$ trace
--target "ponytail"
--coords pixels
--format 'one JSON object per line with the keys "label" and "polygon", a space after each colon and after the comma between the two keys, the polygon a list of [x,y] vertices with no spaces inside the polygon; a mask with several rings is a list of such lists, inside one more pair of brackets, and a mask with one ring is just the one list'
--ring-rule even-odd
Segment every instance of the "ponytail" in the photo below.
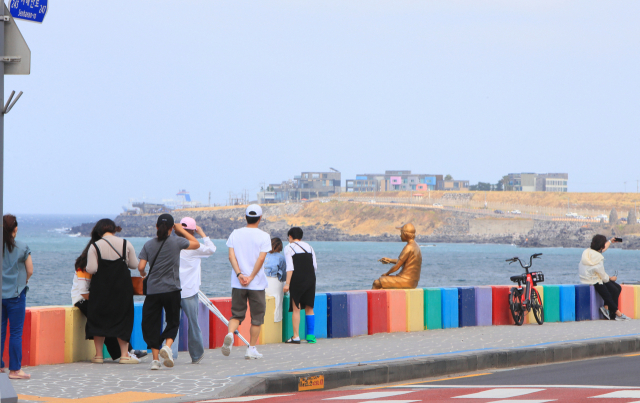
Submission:
{"label": "ponytail", "polygon": [[157,226],[157,237],[159,241],[163,241],[167,239],[169,235],[169,231],[171,228],[168,224],[164,222],[160,222]]}

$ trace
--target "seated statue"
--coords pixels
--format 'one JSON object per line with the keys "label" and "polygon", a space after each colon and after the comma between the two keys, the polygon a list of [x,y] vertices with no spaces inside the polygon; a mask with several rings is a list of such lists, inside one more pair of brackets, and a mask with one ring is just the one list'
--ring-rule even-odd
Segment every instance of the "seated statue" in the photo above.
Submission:
{"label": "seated statue", "polygon": [[[374,281],[372,289],[413,289],[417,287],[420,277],[422,261],[421,251],[419,246],[415,241],[416,232],[415,228],[410,222],[399,228],[401,231],[401,240],[408,243],[403,249],[398,259],[390,259],[385,257],[379,260],[384,264],[395,264],[387,273],[382,275],[379,279]],[[402,268],[402,270],[396,275],[389,275]]]}

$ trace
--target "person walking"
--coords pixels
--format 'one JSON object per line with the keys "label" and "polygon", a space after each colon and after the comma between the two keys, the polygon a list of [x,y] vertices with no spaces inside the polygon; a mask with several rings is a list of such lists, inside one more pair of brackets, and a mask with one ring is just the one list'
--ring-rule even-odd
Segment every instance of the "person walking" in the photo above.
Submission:
{"label": "person walking", "polygon": [[[93,339],[96,351],[92,363],[104,363],[103,346],[107,338],[112,338],[109,342],[109,349],[113,359],[119,359],[119,364],[136,364],[140,361],[135,357],[129,355],[129,344],[133,328],[134,316],[133,288],[129,269],[135,269],[138,263],[133,246],[125,240],[114,235],[119,230],[112,219],[102,219],[97,222],[92,231],[92,238],[87,250],[86,271],[91,277],[88,293],[91,297],[91,302],[86,308],[87,321],[85,330],[87,339]],[[113,340],[117,340],[117,349]]]}
{"label": "person walking", "polygon": [[[9,347],[9,379],[30,379],[30,375],[25,373],[21,368],[22,356],[22,338],[26,307],[26,295],[29,288],[27,284],[33,273],[33,266],[30,249],[26,244],[16,239],[18,231],[18,223],[15,215],[7,214],[3,216],[3,253],[2,294],[1,347],[0,352],[4,352],[7,328],[7,324],[10,324]],[[4,373],[7,370],[3,359],[0,366],[0,372]]]}
{"label": "person walking", "polygon": [[284,283],[286,280],[286,264],[283,254],[282,256],[283,245],[281,239],[276,237],[271,239],[271,250],[266,256],[264,264],[264,270],[267,278],[268,286],[265,291],[266,295],[273,296],[275,297],[275,303],[274,322],[278,322],[282,321],[283,315],[283,308],[282,306],[284,293],[283,289]]}
{"label": "person walking", "polygon": [[[158,217],[156,226],[157,230],[156,237],[146,242],[140,253],[138,269],[144,280],[146,297],[143,305],[141,326],[144,340],[151,349],[153,358],[151,365],[151,370],[159,370],[161,366],[159,357],[163,358],[163,365],[170,367],[174,366],[171,347],[178,333],[180,322],[181,288],[180,275],[180,252],[185,249],[194,250],[200,248],[200,243],[179,224],[175,224],[172,215],[164,213]],[[165,313],[166,328],[161,333],[163,309]],[[145,271],[148,261],[149,265],[148,277]],[[171,235],[174,230],[179,236]],[[167,344],[162,347],[164,340]]]}
{"label": "person walking", "polygon": [[228,239],[227,244],[229,251],[229,258],[232,268],[231,278],[232,296],[231,318],[228,327],[228,333],[225,337],[221,351],[224,356],[230,355],[234,338],[234,333],[245,318],[248,303],[251,313],[250,344],[245,353],[245,359],[259,359],[263,357],[256,348],[260,332],[260,327],[264,322],[264,317],[266,309],[265,290],[268,284],[266,275],[262,268],[267,254],[271,249],[271,243],[269,235],[258,228],[262,215],[262,208],[255,203],[246,208],[245,217],[247,223],[246,227],[234,230]]}
{"label": "person walking", "polygon": [[582,284],[593,285],[595,289],[604,301],[604,305],[599,308],[605,319],[621,321],[629,320],[629,318],[620,311],[618,305],[618,301],[621,290],[621,286],[616,283],[617,277],[608,275],[605,271],[603,254],[612,244],[617,242],[615,238],[609,240],[603,235],[597,234],[592,239],[590,247],[583,252],[579,266],[579,277]]}
{"label": "person walking", "polygon": [[[92,278],[92,274],[87,271],[89,250],[92,245],[102,239],[106,233],[116,233],[121,231],[121,228],[115,224],[112,220],[106,219],[98,221],[91,231],[91,238],[81,254],[76,260],[75,265],[75,272],[71,292],[72,305],[77,306],[83,315],[88,316],[90,286]],[[104,344],[109,354],[114,361],[120,359],[121,355],[121,350],[118,341],[116,337],[105,337]],[[133,246],[129,243],[126,244],[127,266],[130,268],[137,268],[138,262]],[[147,350],[133,350],[130,342],[128,345],[128,356],[134,359],[139,359],[147,355]],[[112,258],[116,258],[120,257],[120,253],[114,251],[110,248],[106,248],[102,253],[103,256],[108,255]],[[113,236],[114,239],[109,238],[109,243],[121,245],[122,239]],[[92,266],[97,265],[97,259],[92,258]],[[103,358],[100,353],[97,358]],[[127,362],[123,361],[123,364],[133,362]]]}
{"label": "person walking", "polygon": [[[192,250],[182,250],[180,253],[180,280],[182,289],[181,294],[181,307],[185,314],[188,320],[188,350],[193,364],[197,364],[204,358],[204,344],[202,334],[198,320],[199,300],[198,295],[201,282],[201,259],[210,257],[216,251],[216,247],[210,239],[191,217],[184,217],[180,223],[185,230],[194,237],[195,232],[201,237],[203,242],[198,249]],[[177,342],[172,343],[173,357],[177,355]]]}
{"label": "person walking", "polygon": [[288,233],[289,244],[285,250],[285,256],[287,275],[286,283],[284,287],[284,292],[290,291],[290,303],[289,312],[292,312],[292,318],[293,336],[284,343],[291,344],[300,344],[299,330],[300,318],[300,310],[304,308],[306,316],[307,335],[306,339],[308,343],[316,344],[315,331],[315,318],[313,309],[315,300],[316,277],[317,265],[315,252],[311,246],[306,242],[302,242],[303,232],[301,228],[297,227],[292,227]]}

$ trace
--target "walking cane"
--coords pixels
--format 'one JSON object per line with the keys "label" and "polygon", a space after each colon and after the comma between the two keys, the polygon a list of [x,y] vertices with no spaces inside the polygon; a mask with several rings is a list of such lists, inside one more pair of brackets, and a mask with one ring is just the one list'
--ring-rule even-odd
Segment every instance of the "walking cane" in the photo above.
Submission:
{"label": "walking cane", "polygon": [[[202,291],[198,291],[198,297],[201,302],[216,316],[228,327],[229,322],[224,316],[207,297]],[[240,339],[240,340],[248,346],[250,345],[244,337],[237,330],[234,332]]]}

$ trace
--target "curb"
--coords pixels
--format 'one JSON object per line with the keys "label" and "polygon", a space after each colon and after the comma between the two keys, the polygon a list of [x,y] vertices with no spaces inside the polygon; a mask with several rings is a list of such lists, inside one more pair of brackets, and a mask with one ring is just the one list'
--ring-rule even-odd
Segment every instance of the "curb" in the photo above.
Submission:
{"label": "curb", "polygon": [[492,369],[497,369],[572,361],[630,353],[640,352],[640,337],[624,337],[593,340],[594,341],[563,343],[520,349],[516,348],[486,351],[470,354],[461,353],[444,356],[430,357],[391,361],[385,364],[364,364],[347,367],[330,368],[324,370],[251,376],[244,379],[221,392],[217,398],[227,398],[254,395],[299,392],[298,386],[301,378],[322,375],[324,379],[324,387],[319,390],[326,390],[349,386],[374,385],[390,383]]}

